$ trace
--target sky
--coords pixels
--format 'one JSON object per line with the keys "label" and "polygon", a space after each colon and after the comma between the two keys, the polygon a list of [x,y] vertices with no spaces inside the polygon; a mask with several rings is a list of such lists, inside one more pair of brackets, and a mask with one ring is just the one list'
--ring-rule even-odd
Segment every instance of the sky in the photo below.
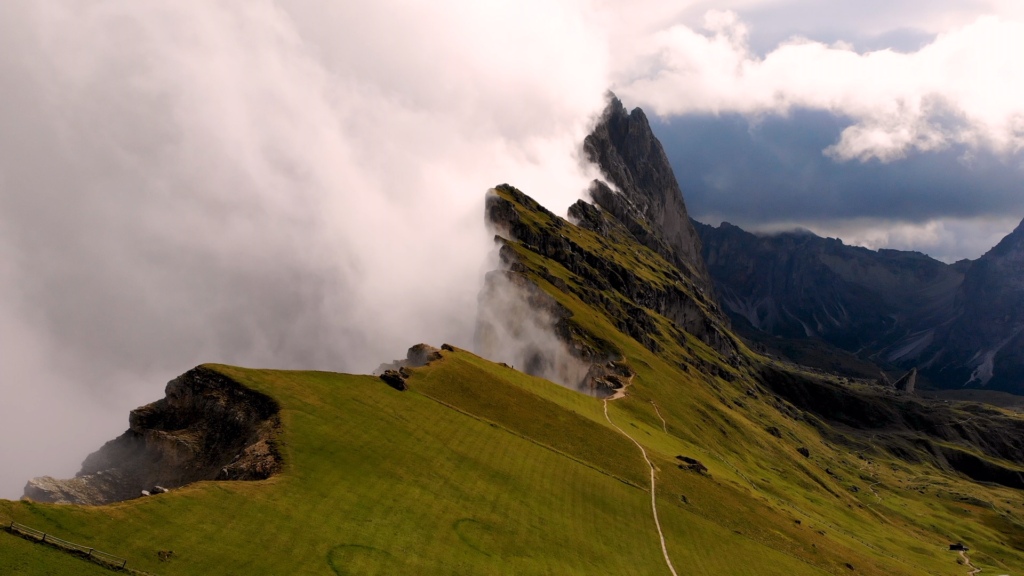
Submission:
{"label": "sky", "polygon": [[493,244],[482,220],[486,189],[508,181],[563,215],[597,173],[581,159],[580,143],[604,106],[606,90],[646,110],[678,173],[692,215],[763,230],[804,227],[854,243],[922,250],[945,260],[979,256],[1024,217],[1019,191],[1024,137],[1024,12],[1012,2],[739,0],[718,2],[577,0],[328,2],[320,0],[153,0],[8,0],[0,4],[0,392],[0,497],[18,497],[26,479],[39,475],[71,476],[88,453],[126,429],[128,410],[161,397],[165,382],[201,362],[367,372],[420,341],[470,346],[483,274],[495,266]]}

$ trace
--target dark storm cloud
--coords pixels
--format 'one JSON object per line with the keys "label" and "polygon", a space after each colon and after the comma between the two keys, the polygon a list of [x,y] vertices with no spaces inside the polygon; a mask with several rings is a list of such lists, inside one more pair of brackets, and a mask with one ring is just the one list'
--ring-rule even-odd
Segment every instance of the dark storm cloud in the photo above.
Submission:
{"label": "dark storm cloud", "polygon": [[837,228],[848,222],[869,221],[919,225],[938,220],[991,220],[1024,218],[1024,153],[1006,156],[956,145],[938,152],[914,153],[895,161],[838,162],[822,153],[851,122],[823,111],[795,110],[788,117],[769,116],[753,121],[739,115],[687,115],[655,123],[654,128],[672,162],[693,218],[716,224],[723,220],[754,229],[774,229],[797,225]]}
{"label": "dark storm cloud", "polygon": [[939,218],[971,218],[1018,214],[1024,218],[1024,154],[1002,157],[986,151],[970,151],[960,145],[934,153],[915,153],[899,161],[837,162],[822,153],[850,123],[822,111],[798,110],[786,117],[770,116],[755,121],[732,113],[720,116],[687,115],[656,123],[654,129],[666,148],[694,217],[714,219],[727,215],[741,222],[766,224],[796,220],[846,220],[858,218],[889,218],[913,223]]}

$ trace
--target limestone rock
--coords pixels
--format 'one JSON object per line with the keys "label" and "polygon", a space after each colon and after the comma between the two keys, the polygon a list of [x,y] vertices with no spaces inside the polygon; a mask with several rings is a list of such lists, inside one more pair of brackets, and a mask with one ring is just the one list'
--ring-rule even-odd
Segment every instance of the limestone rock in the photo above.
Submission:
{"label": "limestone rock", "polygon": [[130,429],[86,458],[79,473],[72,479],[59,480],[48,477],[35,478],[26,484],[25,497],[40,502],[84,504],[104,504],[139,497],[143,492],[156,493],[156,487],[178,487],[195,481],[220,479],[247,480],[265,479],[282,467],[276,439],[280,424],[278,403],[270,397],[242,385],[212,369],[200,366],[167,383],[165,398],[132,411],[129,418]]}
{"label": "limestone rock", "polygon": [[590,192],[597,205],[612,214],[642,243],[674,263],[703,290],[710,294],[712,289],[710,278],[701,255],[701,241],[688,216],[680,189],[664,150],[654,134],[643,111],[637,108],[629,113],[614,95],[610,95],[609,103],[596,127],[584,142],[584,150],[588,158],[598,166],[608,183],[595,181]]}

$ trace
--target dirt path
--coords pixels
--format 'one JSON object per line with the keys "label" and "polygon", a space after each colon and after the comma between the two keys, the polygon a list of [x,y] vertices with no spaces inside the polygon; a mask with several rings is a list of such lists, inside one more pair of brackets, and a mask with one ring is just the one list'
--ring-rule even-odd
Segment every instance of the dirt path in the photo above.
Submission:
{"label": "dirt path", "polygon": [[871,492],[875,497],[878,501],[878,503],[882,503],[882,499],[878,492],[874,489],[874,486],[878,486],[881,482],[879,481],[872,484],[871,483],[868,487]]}
{"label": "dirt path", "polygon": [[663,426],[663,431],[667,434],[667,423],[666,421],[660,412],[660,410],[655,402],[652,400],[651,402],[659,418],[662,422]]}
{"label": "dirt path", "polygon": [[972,576],[981,572],[982,572],[982,569],[975,567],[971,562],[969,558],[965,552],[961,550],[959,553],[960,557],[964,560],[965,566],[971,568],[971,571],[967,573]]}
{"label": "dirt path", "polygon": [[655,469],[643,446],[622,429],[611,421],[608,411],[608,401],[626,396],[623,388],[614,395],[603,400],[604,414],[607,421],[617,430],[623,435],[632,441],[640,450],[650,470],[651,494],[651,504],[654,521],[658,532],[664,559],[669,570],[673,576],[679,576],[675,570],[668,553],[664,535],[660,523],[656,504],[655,483]]}

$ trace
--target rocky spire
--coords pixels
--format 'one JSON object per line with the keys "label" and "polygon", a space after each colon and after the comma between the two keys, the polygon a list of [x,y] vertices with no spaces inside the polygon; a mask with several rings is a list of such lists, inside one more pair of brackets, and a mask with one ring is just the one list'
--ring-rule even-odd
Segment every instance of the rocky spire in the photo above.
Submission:
{"label": "rocky spire", "polygon": [[689,218],[680,189],[664,150],[652,131],[644,112],[638,107],[628,113],[620,101],[611,93],[609,103],[597,125],[584,142],[584,150],[588,158],[600,168],[605,181],[595,180],[590,191],[595,203],[614,216],[643,244],[660,254],[673,263],[702,290],[711,295],[711,282],[701,255],[700,239]]}

